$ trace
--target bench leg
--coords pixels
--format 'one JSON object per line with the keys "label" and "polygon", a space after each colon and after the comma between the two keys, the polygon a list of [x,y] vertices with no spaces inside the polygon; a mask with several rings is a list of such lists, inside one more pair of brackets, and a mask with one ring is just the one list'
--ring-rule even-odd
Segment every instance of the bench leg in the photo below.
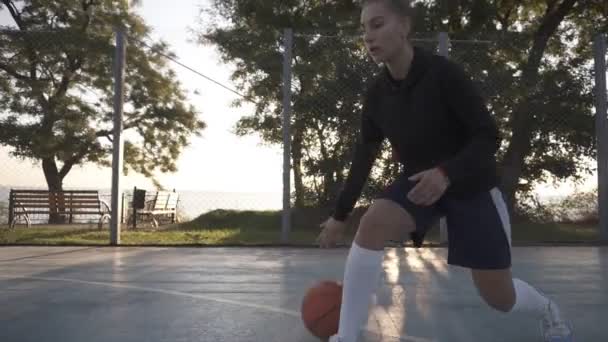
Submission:
{"label": "bench leg", "polygon": [[27,214],[23,215],[22,214],[19,214],[15,215],[11,223],[10,224],[10,228],[15,228],[15,227],[20,216],[24,216],[24,220],[25,218],[27,228],[31,228],[31,222],[28,215]]}
{"label": "bench leg", "polygon": [[103,224],[106,219],[110,220],[110,216],[107,214],[103,214],[98,223],[98,229],[102,230],[101,229],[103,228]]}
{"label": "bench leg", "polygon": [[159,225],[157,220],[155,216],[153,215],[151,215],[153,226],[154,228],[158,228]]}

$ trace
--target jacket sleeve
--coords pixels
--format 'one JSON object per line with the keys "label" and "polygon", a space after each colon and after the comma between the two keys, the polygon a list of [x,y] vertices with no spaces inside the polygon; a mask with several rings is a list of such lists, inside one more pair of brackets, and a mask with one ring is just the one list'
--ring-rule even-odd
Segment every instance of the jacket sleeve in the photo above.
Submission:
{"label": "jacket sleeve", "polygon": [[442,71],[442,77],[441,90],[449,108],[449,115],[454,115],[470,138],[468,144],[452,158],[443,162],[440,167],[446,174],[452,184],[457,183],[471,177],[475,177],[480,171],[490,166],[495,159],[495,155],[500,145],[500,137],[496,122],[490,113],[479,91],[470,78],[461,67],[451,62],[446,62]]}
{"label": "jacket sleeve", "polygon": [[363,188],[368,178],[384,137],[382,130],[371,120],[376,107],[371,103],[375,102],[368,91],[363,108],[361,122],[361,129],[358,141],[355,146],[351,164],[347,178],[341,191],[338,196],[333,216],[337,220],[344,221],[353,209],[361,194]]}

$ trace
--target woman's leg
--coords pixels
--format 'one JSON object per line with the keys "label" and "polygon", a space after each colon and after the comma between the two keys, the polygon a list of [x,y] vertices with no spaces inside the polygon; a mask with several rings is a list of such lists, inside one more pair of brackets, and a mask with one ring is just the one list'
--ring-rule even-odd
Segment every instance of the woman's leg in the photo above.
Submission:
{"label": "woman's leg", "polygon": [[511,226],[509,214],[501,192],[497,188],[467,199],[454,198],[447,201],[448,231],[450,242],[449,263],[471,269],[473,281],[480,295],[489,306],[499,311],[507,313],[523,313],[530,314],[536,318],[542,318],[543,338],[547,341],[571,341],[571,331],[560,315],[558,306],[552,301],[529,284],[519,279],[514,279],[511,270]]}
{"label": "woman's leg", "polygon": [[414,219],[402,206],[390,200],[384,199],[377,199],[361,219],[354,241],[347,257],[343,283],[343,293],[338,337],[334,337],[329,341],[356,342],[360,332],[367,319],[371,296],[378,285],[378,280],[381,274],[385,243],[389,240],[404,240],[415,228]]}
{"label": "woman's leg", "polygon": [[541,324],[542,333],[544,340],[548,342],[556,341],[571,342],[572,334],[571,329],[561,316],[557,305],[530,285],[519,279],[513,279],[510,268],[501,270],[471,270],[472,277],[479,294],[488,305],[498,311],[506,313],[516,313],[529,314],[538,319],[542,319]]}
{"label": "woman's leg", "polygon": [[[515,287],[510,268],[505,270],[472,270],[471,272],[474,283],[481,297],[489,306],[498,311],[507,313],[513,310],[515,306],[517,298]],[[547,306],[548,301],[544,296],[540,295],[532,297],[538,300],[529,306],[534,311],[539,311],[542,315],[542,311]]]}

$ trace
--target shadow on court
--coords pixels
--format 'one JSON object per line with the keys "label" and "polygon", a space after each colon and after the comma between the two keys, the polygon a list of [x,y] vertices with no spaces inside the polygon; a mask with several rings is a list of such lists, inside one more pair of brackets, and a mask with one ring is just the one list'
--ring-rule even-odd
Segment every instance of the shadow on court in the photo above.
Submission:
{"label": "shadow on court", "polygon": [[[308,287],[323,279],[341,279],[347,250],[285,249],[275,248],[105,248],[42,247],[2,247],[0,251],[0,341],[151,341],[240,341],[315,342],[301,323],[298,310],[302,296]],[[538,322],[533,318],[497,313],[486,307],[478,297],[466,270],[445,265],[446,252],[443,248],[405,249],[390,248],[386,250],[382,281],[376,295],[364,337],[364,341],[398,341],[485,342],[540,341]],[[514,249],[514,275],[532,284],[557,301],[575,326],[577,341],[608,341],[608,247],[521,247]]]}

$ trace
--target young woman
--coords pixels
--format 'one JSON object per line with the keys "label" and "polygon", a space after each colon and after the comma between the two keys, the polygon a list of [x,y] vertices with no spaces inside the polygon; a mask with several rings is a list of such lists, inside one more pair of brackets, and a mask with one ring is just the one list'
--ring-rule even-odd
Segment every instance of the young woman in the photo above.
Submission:
{"label": "young woman", "polygon": [[368,89],[364,103],[361,132],[347,180],[338,198],[335,212],[322,226],[319,242],[322,248],[332,247],[345,231],[345,220],[354,206],[368,177],[377,152],[383,140],[388,139],[407,170],[374,201],[362,218],[346,261],[339,331],[330,341],[355,342],[367,320],[369,301],[380,276],[384,245],[387,240],[401,240],[410,235],[416,244],[420,244],[427,229],[439,216],[446,216],[449,242],[448,264],[469,268],[478,293],[490,307],[505,313],[527,313],[535,315],[541,322],[542,337],[546,342],[572,341],[572,332],[569,324],[562,319],[557,305],[524,281],[512,278],[511,261],[510,221],[502,195],[497,188],[498,180],[495,155],[500,142],[497,126],[479,93],[461,68],[446,59],[413,47],[408,39],[411,29],[411,8],[408,0],[363,0],[361,18],[366,48],[376,63],[384,64],[382,73]]}

